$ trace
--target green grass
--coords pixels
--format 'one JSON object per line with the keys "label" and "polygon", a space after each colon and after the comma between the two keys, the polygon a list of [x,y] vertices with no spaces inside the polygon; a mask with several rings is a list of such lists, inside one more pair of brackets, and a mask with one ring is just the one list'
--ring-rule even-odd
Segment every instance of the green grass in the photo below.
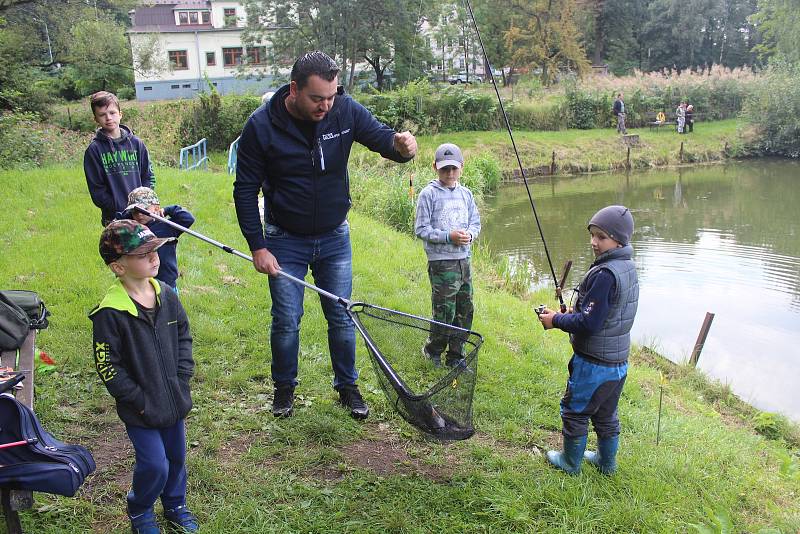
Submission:
{"label": "green grass", "polygon": [[[195,407],[189,418],[189,504],[199,516],[204,532],[664,532],[689,532],[692,524],[710,525],[717,514],[729,514],[737,532],[755,532],[768,526],[789,534],[800,529],[798,458],[782,439],[766,439],[754,429],[770,422],[740,417],[722,393],[709,389],[692,373],[678,373],[667,383],[659,447],[655,446],[660,370],[651,358],[635,357],[620,405],[623,428],[618,475],[608,479],[587,466],[581,476],[569,477],[548,467],[541,451],[558,444],[558,403],[565,384],[569,345],[563,332],[542,332],[528,303],[503,290],[488,262],[476,261],[476,330],[484,336],[474,408],[478,435],[466,442],[444,445],[427,441],[401,420],[382,397],[362,346],[357,353],[362,389],[373,411],[365,424],[356,423],[334,403],[324,321],[316,295],[308,295],[301,336],[299,404],[295,418],[276,421],[270,414],[269,300],[266,279],[245,262],[185,235],[179,245],[181,296],[192,324],[197,374],[193,384]],[[37,494],[35,509],[21,513],[25,531],[41,533],[125,532],[124,498],[130,479],[131,451],[108,394],[93,371],[89,312],[113,279],[98,256],[99,212],[90,202],[79,165],[0,173],[6,200],[0,227],[3,255],[0,271],[1,287],[37,290],[53,313],[50,328],[40,333],[36,344],[57,360],[57,372],[36,378],[36,410],[46,427],[64,440],[83,444],[91,449],[100,466],[74,499]],[[351,218],[354,253],[354,298],[426,316],[430,306],[424,254],[419,243],[355,212]],[[231,201],[231,177],[222,173],[184,173],[162,168],[157,170],[163,203],[181,203],[197,216],[195,230],[245,251]],[[465,134],[425,139],[430,145],[446,138],[476,150],[479,137]],[[567,135],[611,136],[609,132],[561,132]]]}
{"label": "green grass", "polygon": [[[620,136],[611,129],[595,129],[591,130],[532,131],[514,131],[514,137],[524,168],[533,170],[551,165],[552,152],[556,153],[556,174],[570,174],[624,169],[627,156],[627,148],[620,140]],[[740,131],[745,127],[741,120],[732,119],[720,121],[696,123],[693,134],[679,135],[667,126],[658,132],[651,132],[649,128],[629,129],[628,134],[640,135],[640,145],[631,149],[631,169],[641,169],[662,166],[719,161],[736,154],[742,143]],[[517,168],[517,162],[512,150],[507,131],[498,131],[488,132],[457,132],[419,137],[420,153],[418,157],[426,161],[432,161],[433,151],[441,142],[455,142],[464,149],[467,161],[474,154],[488,152],[498,158],[505,172]],[[354,150],[354,161],[376,162],[375,156],[360,147]],[[680,159],[680,143],[684,144],[683,160]],[[726,143],[728,147],[727,156],[725,152]]]}

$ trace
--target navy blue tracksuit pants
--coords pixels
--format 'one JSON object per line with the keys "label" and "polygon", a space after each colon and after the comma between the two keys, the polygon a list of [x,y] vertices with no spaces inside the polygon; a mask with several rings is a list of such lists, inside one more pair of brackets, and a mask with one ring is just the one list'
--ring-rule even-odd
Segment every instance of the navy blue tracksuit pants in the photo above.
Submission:
{"label": "navy blue tracksuit pants", "polygon": [[135,450],[135,461],[132,488],[127,497],[129,515],[134,516],[150,511],[160,495],[165,511],[185,504],[187,477],[185,465],[186,453],[185,420],[181,419],[170,428],[149,428],[127,425],[126,429]]}
{"label": "navy blue tracksuit pants", "polygon": [[611,364],[585,357],[575,353],[568,364],[569,376],[566,390],[561,401],[561,415],[563,423],[563,435],[572,439],[588,435],[588,424],[590,419],[599,438],[613,437],[620,433],[620,425],[617,410],[618,403],[627,375],[628,363]]}

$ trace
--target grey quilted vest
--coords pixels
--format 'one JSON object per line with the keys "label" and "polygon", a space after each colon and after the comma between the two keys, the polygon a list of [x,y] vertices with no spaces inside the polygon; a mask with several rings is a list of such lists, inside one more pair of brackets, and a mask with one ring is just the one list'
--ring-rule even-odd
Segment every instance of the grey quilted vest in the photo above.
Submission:
{"label": "grey quilted vest", "polygon": [[609,314],[600,331],[592,335],[572,334],[570,338],[574,352],[610,363],[618,363],[627,361],[630,348],[630,333],[635,317],[638,305],[639,289],[635,265],[632,259],[633,248],[628,245],[607,252],[598,257],[579,285],[575,311],[580,313],[587,288],[587,280],[599,269],[608,269],[615,277],[615,293],[612,297]]}

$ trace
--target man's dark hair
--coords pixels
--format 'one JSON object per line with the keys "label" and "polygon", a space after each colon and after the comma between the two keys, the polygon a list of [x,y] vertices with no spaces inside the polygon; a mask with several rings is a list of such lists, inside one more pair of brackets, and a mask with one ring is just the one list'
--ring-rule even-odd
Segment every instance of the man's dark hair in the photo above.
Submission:
{"label": "man's dark hair", "polygon": [[301,89],[307,85],[308,79],[311,75],[316,75],[328,82],[332,81],[339,73],[340,69],[333,59],[325,53],[317,50],[306,54],[297,59],[292,68],[290,80],[296,82],[297,89]]}

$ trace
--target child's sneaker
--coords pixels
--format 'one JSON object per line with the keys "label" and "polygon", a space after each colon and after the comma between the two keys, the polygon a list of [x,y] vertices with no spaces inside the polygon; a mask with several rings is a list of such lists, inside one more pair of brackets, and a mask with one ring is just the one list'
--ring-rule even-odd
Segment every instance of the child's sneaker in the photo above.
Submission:
{"label": "child's sneaker", "polygon": [[131,522],[131,530],[133,534],[163,534],[157,522],[155,514],[152,508],[151,509],[141,514],[133,516],[129,515],[129,518]]}
{"label": "child's sneaker", "polygon": [[193,533],[199,531],[199,524],[195,515],[190,512],[186,505],[182,505],[171,509],[165,510],[164,515],[167,522],[179,532]]}

